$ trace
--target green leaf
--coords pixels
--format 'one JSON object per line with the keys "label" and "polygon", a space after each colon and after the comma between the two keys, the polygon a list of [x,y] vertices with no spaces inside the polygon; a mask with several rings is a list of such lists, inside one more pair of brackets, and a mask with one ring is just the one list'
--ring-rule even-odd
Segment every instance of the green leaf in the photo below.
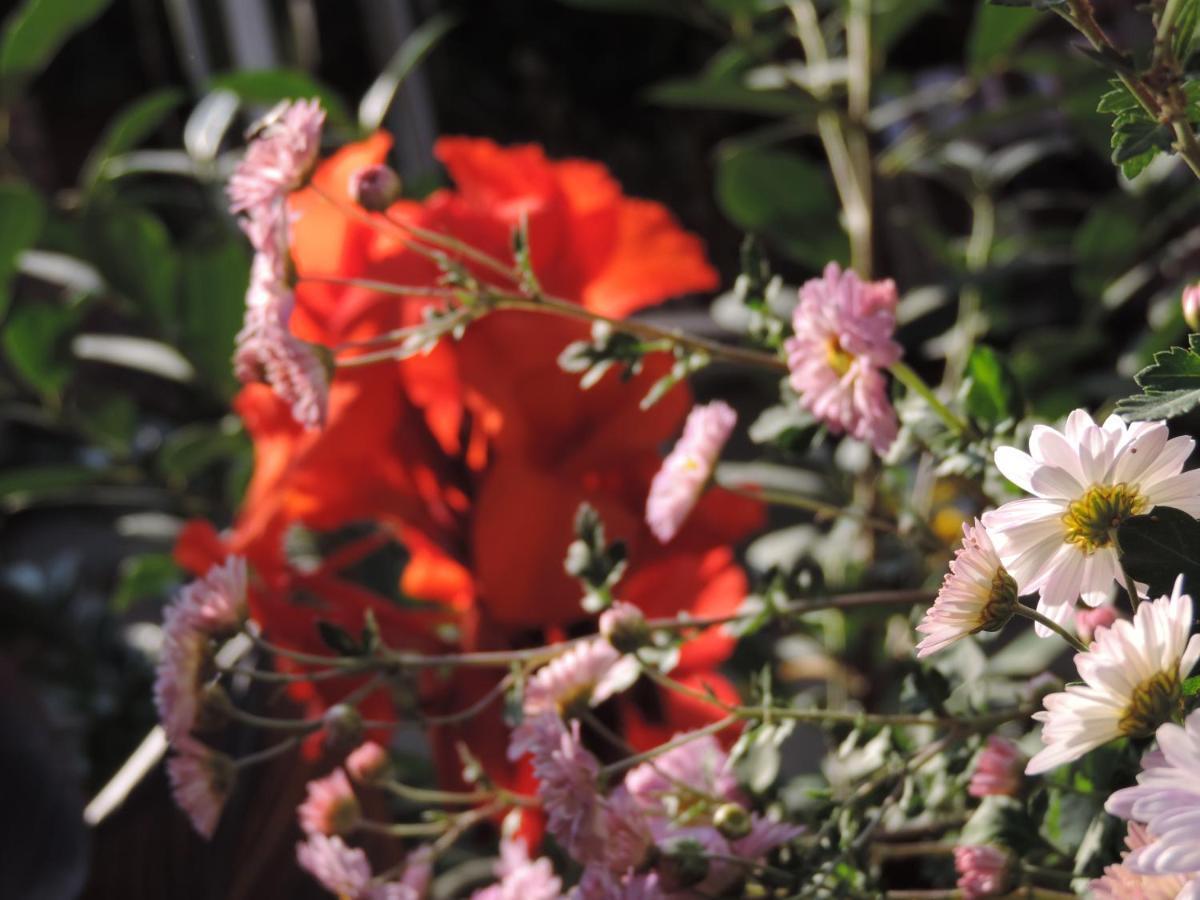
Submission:
{"label": "green leaf", "polygon": [[184,485],[193,477],[215,463],[238,456],[244,450],[246,442],[244,434],[237,430],[228,430],[206,424],[195,423],[183,426],[169,434],[165,440],[156,460],[158,469],[171,484]]}
{"label": "green leaf", "polygon": [[1177,576],[1184,576],[1184,585],[1190,590],[1200,586],[1200,522],[1184,512],[1170,507],[1158,506],[1148,514],[1129,518],[1118,528],[1118,540],[1122,567],[1134,580],[1147,584],[1149,595],[1155,597],[1171,594]]}
{"label": "green leaf", "polygon": [[669,107],[730,111],[771,116],[797,116],[815,119],[819,106],[815,101],[795,91],[749,87],[726,75],[706,74],[696,78],[673,79],[661,82],[647,90],[647,99],[659,105]]}
{"label": "green leaf", "polygon": [[1191,697],[1200,694],[1200,674],[1185,680],[1182,685],[1182,692],[1184,697]]}
{"label": "green leaf", "polygon": [[1002,66],[1020,41],[1040,20],[1040,13],[1034,9],[1009,9],[993,6],[982,6],[977,11],[967,43],[967,62],[972,73],[978,75]]}
{"label": "green leaf", "polygon": [[23,82],[38,75],[69,38],[96,18],[110,5],[111,0],[26,0],[22,7],[11,14],[7,20],[0,43],[0,82],[10,96],[18,90]]}
{"label": "green leaf", "polygon": [[9,362],[26,381],[39,392],[52,398],[57,397],[69,380],[73,371],[73,365],[68,351],[66,338],[78,320],[78,310],[59,306],[49,301],[20,306],[11,316],[3,333],[3,345]]}
{"label": "green leaf", "polygon": [[194,249],[184,253],[180,259],[181,347],[210,384],[216,386],[223,394],[231,395],[236,386],[231,365],[235,336],[242,324],[245,294],[249,278],[250,258],[242,241],[231,237],[219,243]]}
{"label": "green leaf", "polygon": [[157,130],[167,116],[186,100],[185,92],[176,88],[168,88],[150,93],[125,108],[109,123],[100,139],[93,148],[82,168],[81,183],[84,190],[90,190],[104,174],[104,166],[111,158],[134,149]]}
{"label": "green leaf", "polygon": [[6,501],[23,503],[33,496],[93,484],[101,478],[103,473],[96,470],[74,465],[39,465],[33,466],[8,468],[0,474],[0,497]]}
{"label": "green leaf", "polygon": [[113,288],[133,301],[158,324],[166,336],[173,338],[177,329],[176,291],[178,272],[178,263],[169,234],[161,221],[146,211],[134,208],[111,207],[90,213],[85,223],[91,260]]}
{"label": "green leaf", "polygon": [[967,371],[968,378],[965,405],[966,412],[973,418],[994,425],[1019,415],[1021,403],[1021,388],[1011,370],[995,351],[988,347],[980,345],[974,348],[969,359]]}
{"label": "green leaf", "polygon": [[907,33],[916,23],[935,10],[941,10],[943,6],[942,0],[877,0],[873,5],[873,19],[872,28],[873,38],[879,47],[886,50]]}
{"label": "green leaf", "polygon": [[246,103],[267,106],[289,99],[318,98],[325,110],[330,124],[343,128],[352,128],[353,119],[344,103],[332,89],[300,70],[281,68],[230,72],[214,75],[208,86],[210,90],[225,89],[235,93]]}
{"label": "green leaf", "polygon": [[1200,0],[1182,0],[1177,16],[1172,37],[1172,45],[1175,55],[1179,62],[1186,65],[1189,59],[1196,50],[1200,27]]}
{"label": "green leaf", "polygon": [[0,184],[0,320],[4,317],[11,302],[10,285],[17,268],[20,253],[33,245],[40,235],[46,218],[45,204],[39,194],[26,184],[18,182]]}
{"label": "green leaf", "polygon": [[834,227],[837,220],[837,203],[823,168],[797,154],[780,150],[753,148],[735,148],[719,156],[716,177],[717,199],[723,211],[738,227],[767,237],[790,256],[819,269],[830,259],[846,261],[848,246],[844,233]]}
{"label": "green leaf", "polygon": [[111,600],[112,610],[118,614],[124,613],[134,604],[143,600],[155,598],[165,598],[182,580],[182,571],[170,554],[154,553],[128,557],[121,562],[118,582]]}
{"label": "green leaf", "polygon": [[436,46],[446,34],[458,24],[457,17],[443,13],[433,16],[424,22],[403,41],[384,69],[364,94],[358,108],[358,124],[363,130],[373,132],[379,128],[399,88],[410,73]]}
{"label": "green leaf", "polygon": [[1200,403],[1200,335],[1190,335],[1190,348],[1174,347],[1154,355],[1154,363],[1136,374],[1135,381],[1143,390],[1143,394],[1127,397],[1118,402],[1116,411],[1129,421],[1167,419],[1188,413]]}

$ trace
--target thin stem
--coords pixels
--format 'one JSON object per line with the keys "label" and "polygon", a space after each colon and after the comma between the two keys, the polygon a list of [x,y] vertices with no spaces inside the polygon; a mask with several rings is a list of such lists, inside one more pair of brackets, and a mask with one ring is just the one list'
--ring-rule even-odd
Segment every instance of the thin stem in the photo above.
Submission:
{"label": "thin stem", "polygon": [[458,254],[514,282],[520,281],[518,275],[514,268],[453,236],[430,230],[394,218],[385,211],[384,218],[398,228],[425,242]]}
{"label": "thin stem", "polygon": [[493,794],[488,791],[456,792],[427,789],[408,785],[400,782],[388,780],[379,784],[379,786],[401,798],[415,803],[428,804],[473,805],[493,798]]}
{"label": "thin stem", "polygon": [[244,676],[254,680],[269,683],[289,683],[315,681],[347,677],[350,673],[345,669],[329,669],[312,672],[300,673],[284,673],[260,670],[237,666],[230,667],[217,667],[217,673],[231,677]]}
{"label": "thin stem", "polygon": [[380,834],[392,837],[429,837],[443,834],[449,826],[444,823],[385,823],[368,820],[362,820],[356,825],[357,830]]}
{"label": "thin stem", "polygon": [[220,711],[234,720],[259,728],[271,730],[283,730],[301,733],[310,733],[320,729],[322,725],[321,719],[304,720],[296,719],[281,719],[256,715],[229,704],[221,707]]}
{"label": "thin stem", "polygon": [[1051,630],[1061,637],[1077,651],[1087,653],[1088,647],[1080,639],[1070,633],[1060,625],[1036,610],[1019,603],[1014,606],[1014,614],[1029,619]]}
{"label": "thin stem", "polygon": [[425,725],[443,726],[467,720],[479,714],[504,694],[513,681],[513,677],[511,673],[503,678],[478,700],[464,709],[455,713],[439,715],[421,715],[420,720]]}
{"label": "thin stem", "polygon": [[608,765],[600,769],[599,775],[602,779],[607,778],[675,749],[702,737],[716,734],[738,723],[739,717],[731,715],[698,729],[678,735],[666,743]]}
{"label": "thin stem", "polygon": [[299,283],[308,282],[350,287],[357,287],[381,293],[405,296],[431,296],[453,298],[461,295],[461,289],[426,285],[404,285],[370,279],[311,274],[301,274],[296,277]]}
{"label": "thin stem", "polygon": [[[982,293],[976,280],[972,278],[960,291],[957,319],[955,329],[959,342],[947,356],[946,369],[943,380],[953,391],[961,382],[976,338],[983,330],[982,311]],[[996,223],[995,205],[987,191],[977,191],[971,199],[972,223],[964,254],[967,273],[975,277],[987,267],[994,242]]]}
{"label": "thin stem", "polygon": [[352,670],[362,666],[363,660],[350,657],[336,657],[304,653],[273,644],[261,636],[248,629],[245,632],[258,647],[274,655],[284,657],[299,663],[329,667],[336,667]]}
{"label": "thin stem", "polygon": [[239,770],[268,760],[278,756],[297,746],[300,741],[299,737],[293,736],[260,751],[240,757],[234,760],[235,767]]}
{"label": "thin stem", "polygon": [[915,371],[902,361],[898,361],[890,367],[891,373],[910,390],[920,395],[949,428],[961,436],[966,437],[973,433],[972,427],[943,404],[933,391]]}
{"label": "thin stem", "polygon": [[763,502],[805,510],[816,513],[819,518],[838,518],[843,516],[854,519],[875,530],[898,534],[902,534],[896,523],[877,518],[861,510],[850,507],[841,507],[832,503],[784,491],[780,491],[753,485],[739,486],[718,481],[719,485],[726,490],[738,495]]}

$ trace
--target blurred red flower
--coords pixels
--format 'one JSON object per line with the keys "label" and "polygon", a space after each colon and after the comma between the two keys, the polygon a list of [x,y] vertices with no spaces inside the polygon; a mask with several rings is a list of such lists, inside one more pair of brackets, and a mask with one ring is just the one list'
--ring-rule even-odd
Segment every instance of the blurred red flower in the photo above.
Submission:
{"label": "blurred red flower", "polygon": [[[586,625],[579,586],[562,568],[576,510],[586,500],[599,510],[610,538],[626,542],[630,564],[617,592],[652,616],[730,613],[745,594],[745,580],[730,547],[759,524],[759,506],[716,489],[707,493],[675,541],[664,547],[652,537],[641,515],[662,444],[676,434],[692,401],[687,386],[679,386],[648,411],[638,401],[671,364],[665,356],[647,358],[644,370],[626,383],[611,375],[586,392],[555,361],[567,343],[587,336],[587,323],[531,312],[503,311],[474,322],[460,341],[444,340],[430,355],[338,370],[331,389],[327,426],[305,432],[270,390],[247,386],[236,403],[255,445],[255,470],[242,511],[222,548],[247,555],[260,576],[251,596],[252,611],[273,639],[299,647],[313,647],[316,619],[328,619],[356,632],[367,609],[373,609],[390,646],[435,646],[434,629],[452,611],[461,649],[500,649],[557,639]],[[658,204],[626,198],[604,167],[584,160],[550,161],[537,146],[502,148],[485,139],[442,139],[436,151],[456,185],[417,203],[401,200],[385,214],[347,214],[350,175],[385,158],[391,138],[380,135],[342,149],[318,168],[311,188],[294,196],[294,260],[301,279],[293,327],[301,337],[333,347],[419,322],[430,296],[392,294],[318,279],[366,279],[420,287],[437,283],[437,265],[408,246],[404,223],[447,234],[508,263],[513,231],[526,220],[534,270],[545,291],[607,316],[622,317],[673,295],[716,287],[717,278],[699,244]],[[315,575],[297,573],[282,549],[290,528],[333,531],[358,522],[377,523],[380,540],[397,539],[410,555],[399,586],[405,596],[435,604],[415,612],[354,585],[339,575],[344,561],[326,560]],[[713,708],[674,696],[622,702],[622,726],[639,746],[713,719]],[[504,782],[522,778],[505,759],[506,734],[494,706],[488,714],[435,733],[443,752],[462,739]],[[733,642],[714,629],[687,644],[676,675],[732,699],[732,689],[717,672]],[[433,711],[464,709],[495,684],[495,674],[462,672],[424,685]],[[178,556],[197,572],[216,535],[194,525],[179,543]],[[476,277],[511,289],[494,272],[462,259]]]}

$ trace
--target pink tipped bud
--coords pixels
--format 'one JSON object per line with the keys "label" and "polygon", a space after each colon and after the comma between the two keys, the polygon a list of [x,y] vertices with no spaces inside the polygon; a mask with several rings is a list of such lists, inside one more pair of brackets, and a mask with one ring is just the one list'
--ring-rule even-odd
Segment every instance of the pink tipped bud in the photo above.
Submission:
{"label": "pink tipped bud", "polygon": [[1193,332],[1200,332],[1200,281],[1185,287],[1182,296],[1182,306],[1184,319]]}
{"label": "pink tipped bud", "polygon": [[348,190],[350,197],[359,205],[368,211],[381,212],[389,208],[399,197],[402,185],[399,175],[391,168],[382,164],[375,164],[358,169],[350,176]]}
{"label": "pink tipped bud", "polygon": [[345,764],[347,770],[355,781],[361,784],[373,784],[386,778],[390,767],[390,761],[386,750],[376,742],[369,741],[362,744],[347,757]]}
{"label": "pink tipped bud", "polygon": [[1023,770],[1027,760],[1014,743],[1002,737],[992,736],[979,756],[968,787],[968,793],[975,798],[994,795],[1009,796],[1017,796],[1023,782]]}
{"label": "pink tipped bud", "polygon": [[954,852],[956,869],[960,877],[957,884],[964,897],[970,900],[978,898],[998,896],[1007,892],[1012,875],[1012,859],[1008,853],[995,846],[958,846]]}
{"label": "pink tipped bud", "polygon": [[330,707],[323,716],[326,745],[334,749],[343,749],[354,746],[362,740],[363,733],[362,718],[358,711],[352,706],[338,703]]}

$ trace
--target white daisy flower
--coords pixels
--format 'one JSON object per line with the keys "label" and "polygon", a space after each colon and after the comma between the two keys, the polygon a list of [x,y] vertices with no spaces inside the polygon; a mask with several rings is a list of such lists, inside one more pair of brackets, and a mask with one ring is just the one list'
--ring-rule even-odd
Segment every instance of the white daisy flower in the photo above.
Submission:
{"label": "white daisy flower", "polygon": [[1157,731],[1158,750],[1145,755],[1137,785],[1115,792],[1106,803],[1106,811],[1123,818],[1144,823],[1152,838],[1135,848],[1124,861],[1125,868],[1147,875],[1197,875],[1200,871],[1200,709],[1190,714],[1183,726],[1172,723],[1162,724]]}
{"label": "white daisy flower", "polygon": [[1011,617],[1017,602],[1016,583],[1004,568],[982,523],[977,518],[972,525],[963,525],[964,537],[934,602],[916,629],[925,636],[916,647],[918,658],[923,658],[946,647],[965,636],[979,632],[999,630]]}
{"label": "white daisy flower", "polygon": [[1033,716],[1044,724],[1041,737],[1045,748],[1032,758],[1025,772],[1037,775],[1080,757],[1095,748],[1123,736],[1146,737],[1165,721],[1183,715],[1182,683],[1200,657],[1200,635],[1190,636],[1193,607],[1191,598],[1182,592],[1182,577],[1176,581],[1172,596],[1141,603],[1132,621],[1119,620],[1110,628],[1099,628],[1088,650],[1075,656],[1076,667],[1085,684],[1069,684],[1064,691],[1046,696],[1043,710]]}
{"label": "white daisy flower", "polygon": [[[985,514],[982,519],[1003,564],[1016,581],[1021,594],[1040,592],[1038,611],[1062,626],[1070,621],[1077,597],[1092,607],[1112,600],[1116,584],[1123,576],[1112,534],[1125,519],[1163,505],[1200,516],[1200,470],[1182,471],[1195,442],[1186,436],[1170,439],[1164,422],[1138,422],[1128,426],[1119,417],[1110,415],[1101,428],[1083,409],[1070,413],[1063,433],[1042,424],[1033,428],[1029,455],[1012,447],[1000,447],[994,456],[997,467],[1010,480],[1035,497],[1013,501]],[[1038,624],[1037,633],[1045,638],[1051,631]]]}

